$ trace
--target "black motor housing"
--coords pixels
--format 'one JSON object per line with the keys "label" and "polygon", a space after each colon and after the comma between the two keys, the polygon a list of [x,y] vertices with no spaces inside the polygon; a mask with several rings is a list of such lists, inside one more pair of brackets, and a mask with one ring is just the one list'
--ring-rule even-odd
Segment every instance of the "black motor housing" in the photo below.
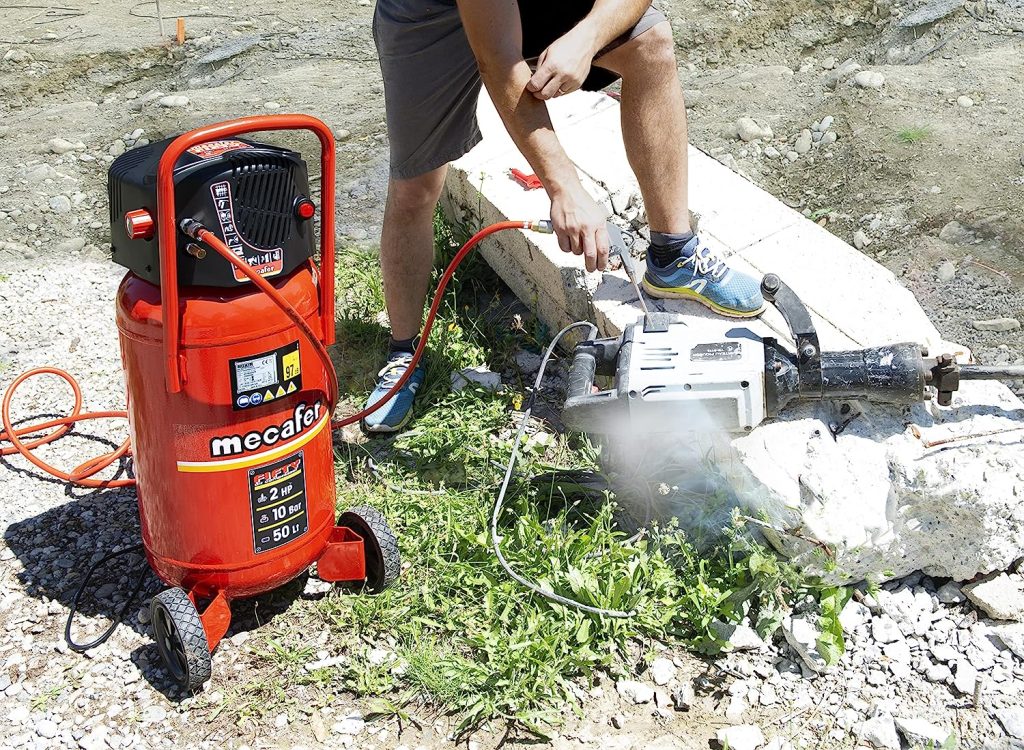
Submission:
{"label": "black motor housing", "polygon": [[[186,151],[174,170],[176,225],[185,217],[194,218],[211,230],[261,275],[268,278],[286,275],[314,255],[314,221],[299,215],[300,205],[309,204],[308,168],[298,152],[244,139],[205,142]],[[129,150],[111,164],[108,174],[112,254],[113,260],[151,283],[160,284],[160,267],[156,234],[148,239],[130,239],[125,215],[142,208],[158,221],[156,177],[159,160],[174,138]],[[191,240],[177,229],[177,272],[181,286],[235,287],[249,282],[219,255],[186,252]]]}

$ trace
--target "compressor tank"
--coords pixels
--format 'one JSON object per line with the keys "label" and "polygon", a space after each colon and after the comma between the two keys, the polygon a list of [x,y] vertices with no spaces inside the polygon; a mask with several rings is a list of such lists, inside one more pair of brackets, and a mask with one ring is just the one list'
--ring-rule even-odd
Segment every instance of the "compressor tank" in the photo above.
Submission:
{"label": "compressor tank", "polygon": [[[230,599],[255,595],[277,587],[303,572],[322,552],[335,523],[335,494],[327,374],[313,349],[282,311],[264,294],[250,285],[238,288],[186,287],[180,293],[182,391],[172,394],[164,386],[163,328],[159,287],[128,272],[117,294],[117,321],[128,396],[128,408],[143,541],[150,564],[163,580],[205,598],[221,592]],[[271,281],[314,330],[322,329],[315,269],[308,261],[286,276]]]}

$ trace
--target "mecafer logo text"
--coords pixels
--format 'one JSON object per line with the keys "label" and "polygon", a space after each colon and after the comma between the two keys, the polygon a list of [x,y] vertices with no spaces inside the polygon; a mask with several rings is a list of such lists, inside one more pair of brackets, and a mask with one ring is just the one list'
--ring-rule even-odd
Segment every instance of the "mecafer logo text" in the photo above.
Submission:
{"label": "mecafer logo text", "polygon": [[210,455],[215,458],[234,456],[272,446],[282,441],[286,441],[298,435],[315,424],[321,416],[322,402],[316,401],[311,408],[304,403],[297,404],[292,415],[279,425],[271,425],[259,431],[251,431],[243,435],[237,434],[212,438],[210,442]]}

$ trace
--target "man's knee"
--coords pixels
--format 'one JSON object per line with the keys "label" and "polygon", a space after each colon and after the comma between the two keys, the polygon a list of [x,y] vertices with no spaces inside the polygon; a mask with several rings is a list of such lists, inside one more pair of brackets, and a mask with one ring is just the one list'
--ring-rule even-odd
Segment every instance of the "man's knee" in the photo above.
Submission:
{"label": "man's knee", "polygon": [[628,49],[628,57],[622,61],[626,67],[645,72],[649,74],[653,72],[675,71],[677,63],[675,55],[675,47],[669,22],[665,21],[655,25],[628,43],[624,50]]}
{"label": "man's knee", "polygon": [[415,214],[428,211],[432,212],[439,198],[444,182],[445,168],[411,178],[393,179],[389,182],[388,202],[391,209],[405,214]]}
{"label": "man's knee", "polygon": [[639,36],[637,40],[640,44],[640,57],[648,64],[660,66],[670,66],[672,70],[676,68],[675,47],[670,25],[666,20],[657,24]]}

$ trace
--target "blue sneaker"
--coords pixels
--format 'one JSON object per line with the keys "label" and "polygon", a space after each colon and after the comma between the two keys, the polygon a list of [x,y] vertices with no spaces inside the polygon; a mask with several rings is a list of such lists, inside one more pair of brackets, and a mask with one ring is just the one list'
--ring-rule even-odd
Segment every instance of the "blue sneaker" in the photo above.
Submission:
{"label": "blue sneaker", "polygon": [[763,312],[765,305],[760,289],[760,280],[729,267],[725,259],[719,256],[716,251],[705,245],[696,236],[683,247],[682,256],[676,261],[663,268],[655,265],[649,252],[647,258],[647,268],[643,281],[644,290],[652,297],[694,300],[724,316],[743,318],[754,317]]}
{"label": "blue sneaker", "polygon": [[[362,420],[362,427],[365,431],[373,433],[391,433],[399,431],[408,423],[412,416],[414,398],[425,377],[425,369],[421,363],[399,392],[386,404]],[[366,407],[372,406],[380,401],[405,373],[412,361],[412,354],[407,352],[392,352],[383,368],[379,371],[376,387],[367,400]]]}

